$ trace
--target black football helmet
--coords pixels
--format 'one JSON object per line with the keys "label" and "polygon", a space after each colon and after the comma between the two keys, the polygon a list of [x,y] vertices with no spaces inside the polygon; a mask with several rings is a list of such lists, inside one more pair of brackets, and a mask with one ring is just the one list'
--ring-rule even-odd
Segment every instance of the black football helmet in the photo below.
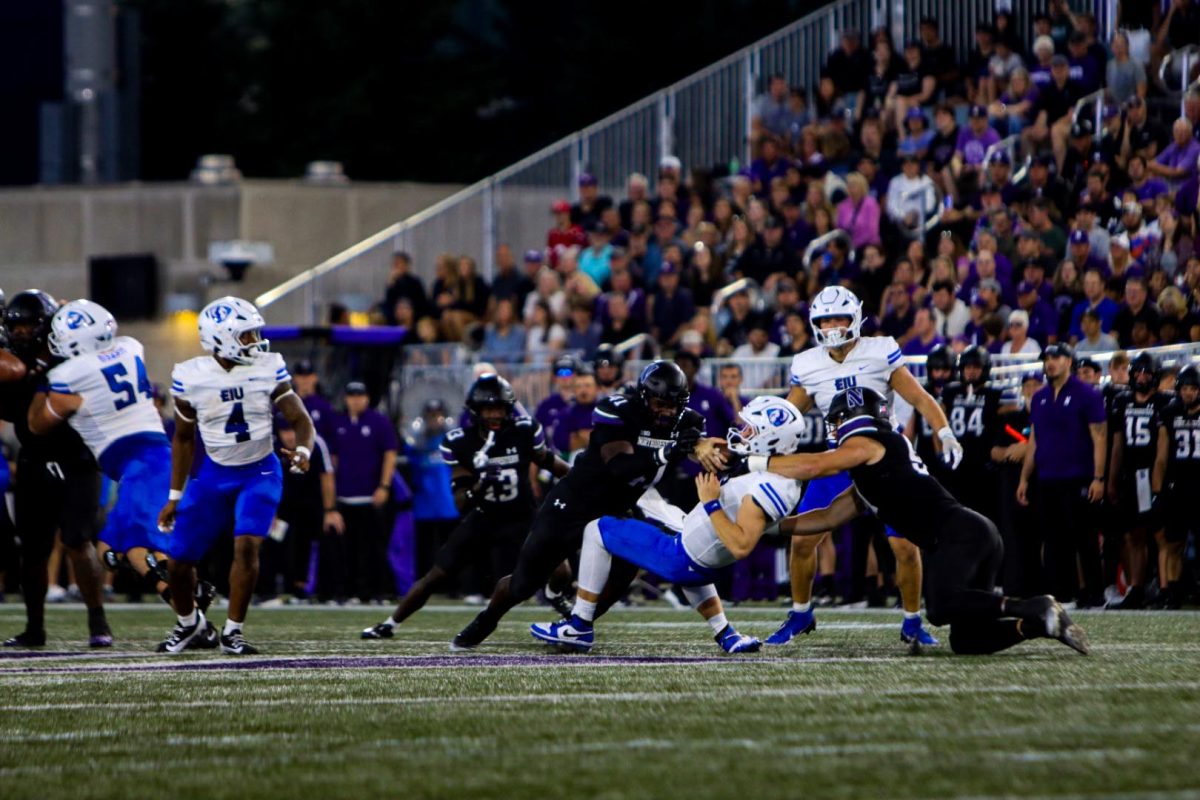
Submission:
{"label": "black football helmet", "polygon": [[[508,381],[494,373],[485,373],[474,382],[468,391],[465,405],[475,425],[481,429],[485,428],[495,431],[501,430],[513,422],[516,400],[514,391]],[[485,420],[482,413],[486,407],[501,407],[505,413],[501,420]]]}
{"label": "black football helmet", "polygon": [[21,358],[35,357],[46,343],[51,319],[59,307],[57,303],[49,294],[39,290],[27,290],[14,295],[4,308],[4,327],[7,334],[10,349]]}
{"label": "black football helmet", "polygon": [[1129,372],[1131,386],[1135,391],[1145,393],[1151,392],[1157,387],[1160,375],[1160,365],[1157,358],[1149,352],[1142,352],[1131,361]]}
{"label": "black football helmet", "polygon": [[[926,358],[926,380],[928,385],[939,388],[952,379],[955,365],[952,353],[944,344],[937,344],[928,354]],[[933,370],[944,370],[950,373],[949,377],[934,379]]]}
{"label": "black football helmet", "polygon": [[990,377],[990,354],[982,345],[970,345],[959,355],[957,364],[960,376],[965,383],[966,377],[962,377],[964,368],[968,366],[978,366],[981,370],[980,377],[972,384],[978,387],[984,385]]}
{"label": "black football helmet", "polygon": [[847,434],[865,427],[887,430],[891,430],[890,409],[885,398],[870,388],[862,387],[852,387],[838,393],[832,400],[825,418],[828,438],[835,447]]}
{"label": "black football helmet", "polygon": [[[624,367],[625,357],[610,344],[606,343],[600,345],[596,350],[592,359],[591,365],[597,379],[597,383],[608,388],[614,386],[620,382]],[[605,369],[612,367],[614,371],[610,372]]]}
{"label": "black football helmet", "polygon": [[[1182,367],[1177,374],[1176,381],[1176,393],[1183,387],[1193,387],[1200,390],[1200,367],[1195,364],[1189,364]],[[1200,405],[1200,395],[1197,395],[1197,402],[1187,407],[1191,408]]]}
{"label": "black football helmet", "polygon": [[[673,427],[683,413],[690,396],[687,380],[681,368],[673,362],[662,360],[656,360],[647,365],[642,371],[638,379],[637,390],[639,396],[653,420],[654,424],[659,427]],[[660,409],[656,411],[654,401],[658,402]]]}

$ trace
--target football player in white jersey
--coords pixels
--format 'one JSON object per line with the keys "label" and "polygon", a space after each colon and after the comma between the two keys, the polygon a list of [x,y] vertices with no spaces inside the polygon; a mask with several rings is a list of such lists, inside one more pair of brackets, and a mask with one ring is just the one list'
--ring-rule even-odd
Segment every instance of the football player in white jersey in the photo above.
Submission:
{"label": "football player in white jersey", "polygon": [[[245,641],[242,628],[257,578],[260,547],[273,522],[282,491],[281,465],[273,450],[272,413],[277,408],[295,432],[298,443],[294,450],[281,450],[293,471],[306,472],[314,441],[314,426],[300,398],[294,393],[283,357],[269,351],[269,342],[262,338],[263,318],[252,304],[240,298],[224,297],[207,304],[199,316],[199,341],[208,354],[177,364],[171,378],[177,424],[173,438],[171,484],[168,499],[158,516],[159,529],[173,532],[169,540],[171,590],[179,623],[159,646],[159,651],[174,653],[213,642],[217,633],[191,601],[196,578],[195,566],[218,536],[231,529],[235,538],[227,621],[218,639],[223,652],[236,655],[257,653],[257,649]],[[195,429],[199,428],[207,453],[196,479],[187,482],[194,454]]]}
{"label": "football player in white jersey", "polygon": [[[837,286],[824,288],[811,302],[810,322],[818,347],[799,353],[793,359],[788,400],[805,413],[815,404],[825,415],[835,394],[853,386],[873,389],[890,402],[895,391],[929,421],[940,442],[944,460],[952,468],[957,468],[964,450],[953,435],[940,404],[926,392],[903,364],[901,350],[893,337],[861,337],[862,309],[860,300],[846,288]],[[816,628],[812,602],[812,588],[817,566],[816,550],[824,536],[795,536],[791,542],[790,567],[793,607],[783,625],[765,641],[770,645],[781,645]],[[922,576],[920,549],[888,528],[888,539],[897,560],[897,581],[904,609],[901,637],[905,643],[938,644],[921,625],[920,611]],[[845,473],[811,482],[797,512],[827,507],[851,482]]]}
{"label": "football player in white jersey", "polygon": [[[119,485],[116,504],[108,514],[98,548],[102,562],[115,568],[121,555],[148,586],[170,603],[166,572],[165,540],[156,527],[157,514],[168,495],[170,447],[152,397],[152,388],[144,361],[144,346],[134,338],[116,335],[117,325],[111,313],[101,305],[81,298],[61,306],[51,319],[47,345],[54,355],[65,360],[48,371],[49,393],[36,395],[29,409],[29,427],[35,433],[44,434],[65,421],[76,430],[108,478]],[[211,591],[200,592],[203,606],[212,598]]]}
{"label": "football player in white jersey", "polygon": [[[578,592],[570,619],[531,625],[531,633],[536,639],[578,650],[589,650],[594,642],[593,624],[598,602],[610,574],[614,555],[682,587],[687,599],[709,623],[721,648],[730,653],[758,651],[761,641],[739,634],[727,621],[713,583],[720,570],[749,555],[767,527],[791,513],[799,502],[803,484],[767,471],[737,476],[721,482],[711,473],[703,473],[695,479],[700,502],[685,517],[678,535],[668,537],[659,527],[644,521],[605,516],[585,526],[578,576]],[[801,414],[785,399],[763,395],[749,402],[738,415],[744,425],[727,433],[729,451],[762,457],[793,452],[805,425]]]}

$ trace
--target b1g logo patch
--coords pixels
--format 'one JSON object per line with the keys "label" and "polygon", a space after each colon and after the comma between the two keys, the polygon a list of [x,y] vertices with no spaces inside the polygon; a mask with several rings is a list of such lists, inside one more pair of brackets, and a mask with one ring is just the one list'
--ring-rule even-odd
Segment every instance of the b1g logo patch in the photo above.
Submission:
{"label": "b1g logo patch", "polygon": [[66,314],[65,321],[68,329],[77,330],[85,326],[95,325],[95,321],[93,317],[85,311],[73,309]]}

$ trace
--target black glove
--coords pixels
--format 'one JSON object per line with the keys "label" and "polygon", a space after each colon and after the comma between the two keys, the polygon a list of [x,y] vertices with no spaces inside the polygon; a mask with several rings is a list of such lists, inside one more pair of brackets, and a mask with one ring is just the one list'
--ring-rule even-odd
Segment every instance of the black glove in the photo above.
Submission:
{"label": "black glove", "polygon": [[703,435],[703,430],[693,427],[687,427],[677,431],[674,440],[662,448],[661,455],[663,462],[678,461],[692,454]]}
{"label": "black glove", "polygon": [[481,490],[485,490],[489,487],[496,486],[502,486],[505,482],[502,476],[502,467],[495,465],[490,465],[480,473],[479,482],[479,486]]}

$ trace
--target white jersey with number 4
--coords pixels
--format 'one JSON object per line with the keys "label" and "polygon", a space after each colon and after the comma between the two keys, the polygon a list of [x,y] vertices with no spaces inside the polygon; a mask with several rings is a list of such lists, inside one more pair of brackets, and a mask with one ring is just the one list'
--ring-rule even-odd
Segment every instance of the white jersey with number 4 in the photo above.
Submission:
{"label": "white jersey with number 4", "polygon": [[893,392],[889,384],[892,373],[903,364],[902,352],[893,337],[860,337],[841,363],[835,361],[825,347],[815,347],[793,356],[790,374],[790,384],[803,388],[823,414],[827,414],[834,396],[845,389],[857,387],[870,388],[885,398],[892,409],[893,404]]}
{"label": "white jersey with number 4", "polygon": [[172,374],[172,396],[183,400],[195,410],[197,424],[207,452],[215,463],[226,466],[241,466],[261,460],[272,451],[272,394],[280,383],[291,380],[281,354],[268,352],[251,364],[233,366],[228,371],[209,354],[176,364]]}
{"label": "white jersey with number 4", "polygon": [[[801,499],[803,483],[768,472],[742,474],[728,480],[721,487],[720,501],[723,511],[731,521],[736,521],[742,503],[748,495],[761,508],[767,519],[767,526],[792,513]],[[733,564],[736,560],[719,538],[708,513],[704,510],[703,503],[699,503],[686,516],[683,521],[681,542],[687,555],[698,565],[715,569]]]}
{"label": "white jersey with number 4", "polygon": [[111,445],[119,439],[143,433],[164,433],[162,421],[153,402],[152,388],[144,363],[144,347],[135,339],[123,336],[116,338],[108,349],[71,358],[51,369],[47,375],[51,392],[79,395],[82,399],[80,407],[69,419],[69,424],[74,428],[97,459]]}

